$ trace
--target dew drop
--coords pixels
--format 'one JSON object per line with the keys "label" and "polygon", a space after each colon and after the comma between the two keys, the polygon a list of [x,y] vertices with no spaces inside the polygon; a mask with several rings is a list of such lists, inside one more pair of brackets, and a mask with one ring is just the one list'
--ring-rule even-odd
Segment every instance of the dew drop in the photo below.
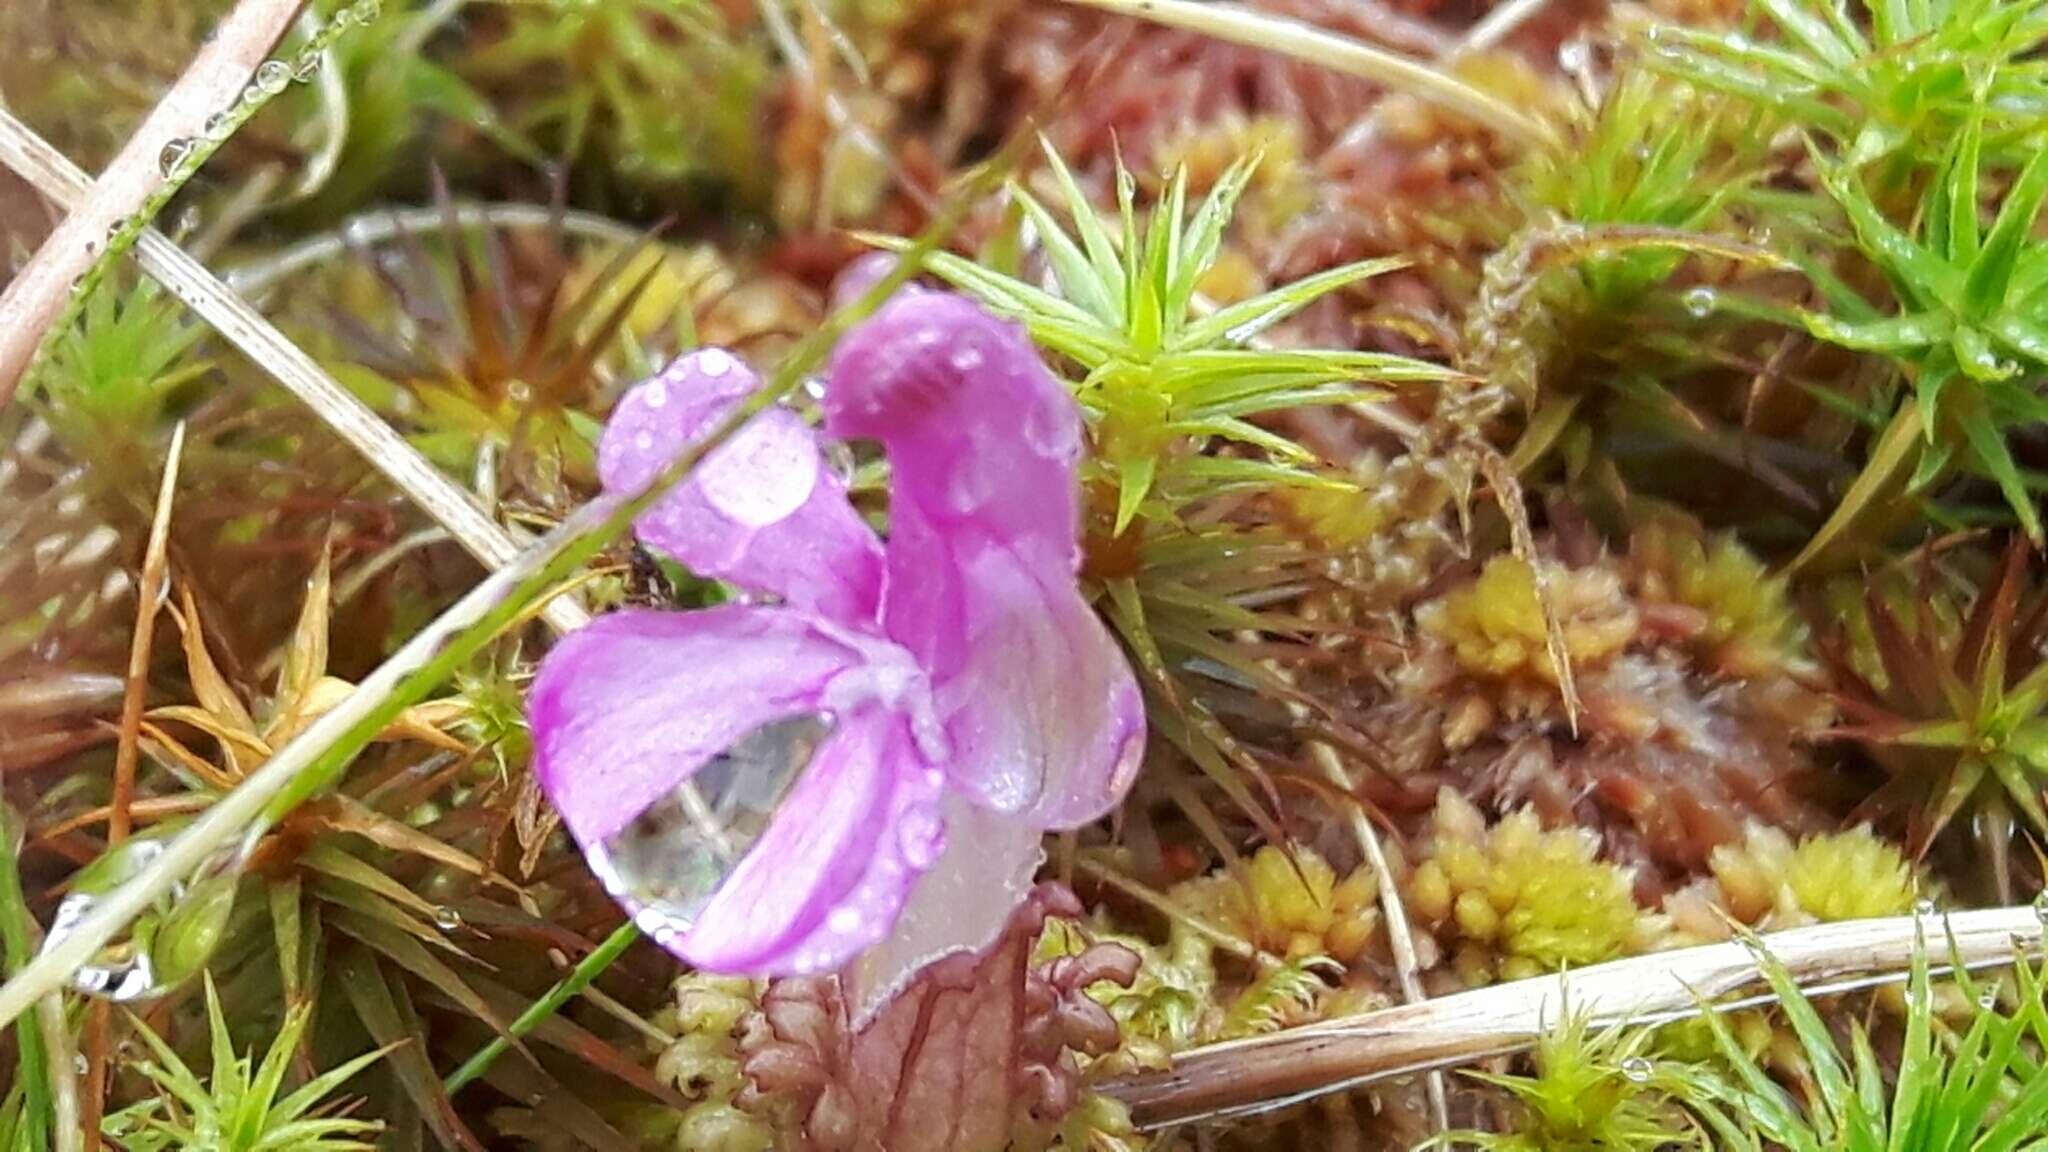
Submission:
{"label": "dew drop", "polygon": [[437,907],[434,912],[433,919],[436,927],[445,932],[452,932],[460,929],[463,925],[463,920],[458,910],[451,906],[443,905]]}
{"label": "dew drop", "polygon": [[202,128],[203,134],[210,139],[217,140],[224,139],[232,130],[232,118],[228,112],[216,112],[208,117]]}
{"label": "dew drop", "polygon": [[977,348],[971,345],[965,345],[954,351],[949,359],[949,363],[955,370],[965,373],[978,369],[983,363],[983,353]]}
{"label": "dew drop", "polygon": [[618,834],[586,851],[593,870],[608,890],[634,913],[635,922],[653,933],[686,931],[752,847],[831,731],[830,723],[823,715],[800,715],[766,725],[747,734],[637,816]]}
{"label": "dew drop", "polygon": [[507,399],[516,406],[524,406],[532,400],[532,389],[525,381],[514,380],[509,383],[506,388]]}
{"label": "dew drop", "polygon": [[382,14],[382,0],[360,0],[354,7],[355,18],[360,22],[366,24],[375,20]]}
{"label": "dew drop", "polygon": [[289,86],[292,76],[292,68],[280,60],[267,60],[257,68],[255,75],[255,86],[267,96],[274,96],[282,92]]}
{"label": "dew drop", "polygon": [[660,409],[666,405],[668,398],[667,385],[658,379],[651,382],[642,389],[639,394],[640,399],[644,406],[650,409]]}
{"label": "dew drop", "polygon": [[1651,1079],[1654,1069],[1650,1060],[1640,1056],[1633,1056],[1625,1059],[1618,1065],[1622,1074],[1629,1082],[1640,1084],[1646,1083]]}
{"label": "dew drop", "polygon": [[1922,917],[1931,917],[1937,913],[1938,907],[1932,899],[1922,898],[1915,903],[1914,909],[1917,916]]}
{"label": "dew drop", "polygon": [[721,378],[730,373],[734,366],[734,361],[731,355],[722,349],[710,348],[699,353],[695,360],[695,366],[701,375],[710,378]]}
{"label": "dew drop", "polygon": [[915,869],[927,869],[935,863],[944,846],[944,831],[942,823],[935,813],[922,810],[913,810],[905,816],[899,827],[898,834],[899,847],[906,862]]}
{"label": "dew drop", "polygon": [[322,54],[312,50],[301,53],[292,72],[292,80],[301,83],[308,83],[312,81],[322,65]]}
{"label": "dew drop", "polygon": [[1985,989],[1978,997],[1977,1004],[1980,1010],[1988,1012],[1997,1008],[1999,1001],[1999,990],[1993,986]]}
{"label": "dew drop", "polygon": [[1041,402],[1033,405],[1025,413],[1022,423],[1022,434],[1027,445],[1036,453],[1049,459],[1064,460],[1074,455],[1079,449],[1078,437],[1071,411],[1058,405]]}
{"label": "dew drop", "polygon": [[179,137],[172,139],[165,144],[159,156],[159,171],[165,179],[172,179],[193,153],[196,142],[188,138]]}
{"label": "dew drop", "polygon": [[86,1055],[81,1052],[74,1055],[73,1066],[77,1075],[83,1076],[89,1074],[90,1064]]}
{"label": "dew drop", "polygon": [[802,391],[813,401],[822,402],[826,396],[827,388],[827,383],[824,378],[817,376],[807,376],[802,384]]}
{"label": "dew drop", "polygon": [[2044,926],[2048,926],[2048,888],[2037,894],[2032,904],[2036,917]]}
{"label": "dew drop", "polygon": [[1685,310],[1693,317],[1703,319],[1709,316],[1718,306],[1718,294],[1714,289],[1702,286],[1692,288],[1686,291],[1681,298]]}

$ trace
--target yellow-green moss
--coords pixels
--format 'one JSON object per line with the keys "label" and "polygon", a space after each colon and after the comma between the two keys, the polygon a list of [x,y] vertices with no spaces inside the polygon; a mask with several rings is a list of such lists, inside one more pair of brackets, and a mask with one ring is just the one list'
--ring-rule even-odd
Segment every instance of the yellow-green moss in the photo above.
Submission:
{"label": "yellow-green moss", "polygon": [[1598,837],[1585,829],[1543,830],[1532,811],[1518,811],[1489,828],[1472,803],[1447,789],[1438,795],[1431,852],[1409,879],[1408,906],[1455,950],[1455,965],[1468,983],[1483,984],[1497,978],[1515,979],[1611,959],[1636,951],[1647,941],[1650,922],[1634,900],[1630,871],[1598,859]]}

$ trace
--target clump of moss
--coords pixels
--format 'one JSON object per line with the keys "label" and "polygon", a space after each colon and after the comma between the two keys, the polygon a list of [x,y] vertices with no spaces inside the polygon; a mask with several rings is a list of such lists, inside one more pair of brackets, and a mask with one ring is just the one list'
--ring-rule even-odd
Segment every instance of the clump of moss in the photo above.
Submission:
{"label": "clump of moss", "polygon": [[1665,904],[1679,938],[1686,941],[1728,938],[1727,919],[1764,930],[1831,922],[1908,914],[1914,907],[1920,886],[1914,869],[1897,846],[1876,836],[1868,827],[1808,836],[1796,842],[1779,829],[1752,825],[1741,842],[1719,846],[1710,857],[1711,877],[1671,897]]}
{"label": "clump of moss", "polygon": [[765,1120],[739,1108],[735,1099],[745,1086],[739,1035],[745,1019],[758,1009],[758,989],[750,979],[691,972],[675,981],[673,1002],[653,1022],[676,1038],[662,1050],[653,1067],[657,1078],[691,1102],[689,1106],[674,1117],[673,1132],[666,1135],[665,1146],[681,1152],[767,1152],[776,1146],[774,1128]]}
{"label": "clump of moss", "polygon": [[[1494,679],[1531,679],[1556,686],[1562,674],[1548,651],[1536,567],[1516,557],[1501,554],[1488,562],[1477,580],[1417,610],[1416,619],[1424,633],[1448,645],[1467,674]],[[1599,664],[1622,650],[1635,635],[1638,621],[1613,573],[1546,564],[1544,575],[1550,586],[1573,664]]]}
{"label": "clump of moss", "polygon": [[1649,940],[1654,921],[1636,904],[1630,871],[1599,859],[1599,837],[1586,829],[1544,830],[1532,810],[1517,811],[1490,827],[1476,806],[1447,788],[1440,792],[1432,823],[1428,853],[1408,880],[1407,905],[1452,950],[1456,972],[1473,986],[1600,962],[1642,950]]}
{"label": "clump of moss", "polygon": [[[1467,744],[1502,714],[1514,719],[1548,715],[1561,700],[1563,673],[1550,650],[1537,566],[1505,553],[1489,560],[1477,579],[1417,608],[1414,619],[1426,644],[1434,648],[1411,675],[1435,681],[1460,678],[1477,689],[1464,695],[1445,733],[1448,747]],[[1543,560],[1541,574],[1562,632],[1566,656],[1574,670],[1601,666],[1623,651],[1636,637],[1640,622],[1616,572],[1599,568],[1570,568]]]}
{"label": "clump of moss", "polygon": [[1770,570],[1731,534],[1708,536],[1696,522],[1678,515],[1655,516],[1632,534],[1627,562],[1632,593],[1655,629],[1678,638],[1704,670],[1733,680],[1775,674],[1800,666],[1803,630],[1787,595],[1788,581]]}
{"label": "clump of moss", "polygon": [[1323,955],[1347,964],[1363,954],[1378,926],[1377,889],[1373,872],[1362,866],[1339,878],[1332,866],[1311,847],[1263,845],[1236,874],[1205,877],[1179,885],[1175,894],[1193,904],[1213,909],[1226,924],[1265,951],[1294,960]]}

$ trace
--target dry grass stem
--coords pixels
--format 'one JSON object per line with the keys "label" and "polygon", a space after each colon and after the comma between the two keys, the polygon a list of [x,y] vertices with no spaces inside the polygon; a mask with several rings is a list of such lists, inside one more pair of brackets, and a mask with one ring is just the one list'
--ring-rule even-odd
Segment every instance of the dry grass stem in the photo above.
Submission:
{"label": "dry grass stem", "polygon": [[[1334,1091],[1526,1048],[1562,1016],[1566,1002],[1598,1023],[1629,1021],[1646,1023],[1697,1015],[1702,1003],[1738,998],[1768,999],[1754,956],[1743,943],[1725,943],[1628,958],[1561,975],[1513,982],[1176,1054],[1172,1069],[1114,1081],[1103,1088],[1127,1104],[1140,1126],[1151,1127],[1265,1111]],[[1994,967],[2042,950],[2043,916],[2031,906],[1954,913],[1937,924],[1906,917],[1846,922],[1772,933],[1760,941],[1805,987],[1830,990],[1903,980],[1922,937],[1938,960],[1948,953],[1941,942],[1945,931],[1956,960],[1968,967]]]}
{"label": "dry grass stem", "polygon": [[303,0],[243,0],[223,19],[189,66],[90,188],[62,200],[69,213],[0,295],[0,315],[8,319],[0,328],[0,406],[9,401],[53,320],[57,318],[75,284],[91,268],[105,239],[165,183],[162,157],[173,142],[200,136],[208,118],[233,104],[296,15]]}
{"label": "dry grass stem", "polygon": [[1554,142],[1555,132],[1546,124],[1469,85],[1433,65],[1296,20],[1228,3],[1198,3],[1193,0],[1066,0],[1074,4],[1202,33],[1222,40],[1276,52],[1362,78],[1424,99],[1464,116],[1524,146],[1545,146]]}

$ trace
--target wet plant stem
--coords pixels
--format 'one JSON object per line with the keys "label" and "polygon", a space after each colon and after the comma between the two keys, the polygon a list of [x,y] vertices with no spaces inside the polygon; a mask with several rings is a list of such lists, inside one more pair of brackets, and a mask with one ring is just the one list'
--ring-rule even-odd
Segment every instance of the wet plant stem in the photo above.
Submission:
{"label": "wet plant stem", "polygon": [[508,1026],[505,1034],[495,1037],[467,1060],[444,1080],[444,1090],[451,1095],[482,1076],[498,1058],[510,1049],[514,1041],[530,1032],[551,1017],[613,964],[626,949],[640,938],[640,931],[630,920],[614,931],[564,978],[532,1004]]}
{"label": "wet plant stem", "polygon": [[162,156],[175,142],[203,137],[208,119],[232,104],[247,87],[254,72],[289,27],[304,0],[242,0],[215,28],[209,41],[90,188],[70,201],[68,214],[0,295],[0,314],[10,318],[0,329],[0,406],[9,401],[46,335],[75,293],[75,286],[93,269],[120,226],[163,188],[166,178]]}

